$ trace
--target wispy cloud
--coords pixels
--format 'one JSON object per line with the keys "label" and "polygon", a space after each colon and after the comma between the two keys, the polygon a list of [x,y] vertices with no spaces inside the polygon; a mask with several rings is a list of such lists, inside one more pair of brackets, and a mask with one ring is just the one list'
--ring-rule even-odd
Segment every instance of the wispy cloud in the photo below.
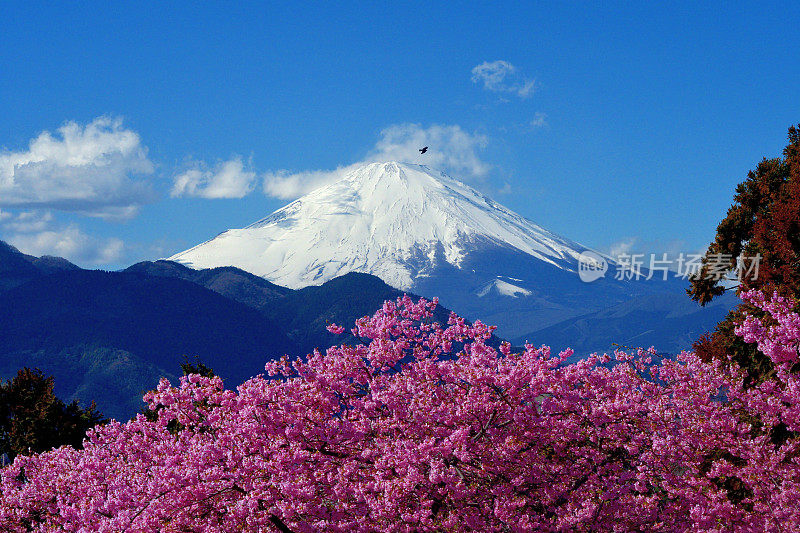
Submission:
{"label": "wispy cloud", "polygon": [[608,249],[608,254],[613,258],[623,255],[632,253],[639,239],[635,237],[630,237],[611,244]]}
{"label": "wispy cloud", "polygon": [[73,224],[62,228],[54,228],[38,231],[14,233],[3,238],[24,253],[37,256],[48,255],[63,257],[82,266],[101,266],[117,262],[122,256],[125,249],[124,241],[117,238],[100,238],[88,235]]}
{"label": "wispy cloud", "polygon": [[529,123],[530,128],[534,129],[538,129],[547,126],[548,122],[547,121],[547,114],[540,112],[536,112],[533,119]]}
{"label": "wispy cloud", "polygon": [[252,192],[256,177],[256,173],[246,169],[241,157],[237,156],[229,160],[221,162],[209,169],[204,163],[195,163],[193,167],[175,176],[171,193],[172,197],[190,196],[213,199],[228,198],[241,198]]}
{"label": "wispy cloud", "polygon": [[357,163],[352,165],[338,167],[332,170],[317,170],[293,172],[282,170],[265,173],[263,177],[263,191],[268,196],[280,199],[294,199],[315,189],[333,182],[339,179],[351,170],[356,168],[361,164]]}
{"label": "wispy cloud", "polygon": [[36,209],[19,212],[2,212],[4,216],[0,217],[0,239],[7,241],[25,253],[37,256],[48,255],[63,257],[73,262],[86,266],[102,266],[119,261],[127,247],[120,238],[101,238],[86,234],[75,224],[61,224],[51,211]]}
{"label": "wispy cloud", "polygon": [[46,130],[30,141],[27,151],[0,151],[0,205],[12,207],[46,207],[111,218],[129,217],[135,215],[137,207],[152,198],[152,191],[147,183],[136,180],[133,176],[151,174],[154,168],[137,133],[123,127],[122,119],[103,116],[84,126],[74,122],[66,122],[54,135]]}
{"label": "wispy cloud", "polygon": [[[435,125],[425,128],[418,124],[402,124],[391,126],[383,130],[379,139],[367,159],[371,162],[396,161],[413,162],[423,162],[427,165],[449,171],[464,180],[471,181],[484,179],[492,167],[480,159],[479,152],[488,145],[488,138],[483,134],[467,132],[458,125]],[[424,146],[430,146],[429,150],[424,156],[420,156],[418,149]]]}
{"label": "wispy cloud", "polygon": [[122,221],[132,219],[138,214],[140,206],[135,204],[133,205],[123,205],[119,206],[115,205],[101,206],[94,206],[88,210],[79,209],[74,212],[87,216],[112,221]]}
{"label": "wispy cloud", "polygon": [[513,94],[521,98],[526,98],[532,95],[535,90],[537,85],[535,79],[528,79],[522,76],[514,65],[507,61],[500,60],[482,63],[474,67],[471,71],[471,79],[473,83],[482,83],[485,89],[493,92],[508,93]]}
{"label": "wispy cloud", "polygon": [[17,233],[25,233],[40,232],[50,228],[54,218],[51,212],[47,211],[27,211],[14,215],[10,214],[2,223],[2,227],[4,231],[9,231]]}
{"label": "wispy cloud", "polygon": [[680,239],[643,241],[640,237],[630,236],[619,240],[604,248],[608,255],[615,260],[632,260],[631,256],[636,256],[636,261],[640,262],[644,268],[649,268],[651,260],[657,265],[664,265],[663,261],[667,261],[666,267],[676,271],[681,268],[680,258],[683,257],[683,262],[687,261],[693,256],[703,254],[706,249],[697,249],[691,246],[685,241]]}
{"label": "wispy cloud", "polygon": [[[331,170],[317,170],[294,172],[283,170],[267,173],[263,177],[263,191],[269,196],[282,199],[294,199],[319,187],[340,179],[345,173],[365,163],[391,161],[422,163],[451,173],[456,177],[465,181],[479,181],[485,179],[492,167],[480,158],[480,151],[488,145],[488,139],[485,135],[467,132],[457,125],[432,125],[426,128],[418,124],[399,124],[390,126],[381,131],[380,136],[373,148],[361,162]],[[429,151],[424,155],[420,155],[419,149],[424,146],[429,146]]]}

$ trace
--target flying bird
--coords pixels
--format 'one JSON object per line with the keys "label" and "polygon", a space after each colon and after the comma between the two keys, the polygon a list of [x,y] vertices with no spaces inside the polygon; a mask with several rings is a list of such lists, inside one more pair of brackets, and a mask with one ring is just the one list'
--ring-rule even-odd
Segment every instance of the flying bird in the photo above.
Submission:
{"label": "flying bird", "polygon": [[427,152],[428,148],[428,146],[426,146],[421,149],[419,149],[419,150],[421,154],[425,154]]}

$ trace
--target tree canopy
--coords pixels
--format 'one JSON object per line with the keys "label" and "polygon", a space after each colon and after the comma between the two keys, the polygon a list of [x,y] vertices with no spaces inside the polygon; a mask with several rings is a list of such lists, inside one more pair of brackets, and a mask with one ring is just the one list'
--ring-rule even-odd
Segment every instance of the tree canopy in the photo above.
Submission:
{"label": "tree canopy", "polygon": [[790,127],[788,131],[789,144],[783,149],[783,158],[763,159],[744,181],[737,186],[733,204],[718,226],[714,241],[710,244],[703,261],[703,269],[693,278],[689,294],[702,305],[724,292],[725,288],[720,280],[708,275],[714,261],[722,261],[729,270],[737,269],[736,259],[741,256],[762,258],[756,275],[743,276],[738,287],[739,292],[755,288],[770,292],[775,289],[795,297],[800,296],[800,125]]}
{"label": "tree canopy", "polygon": [[598,356],[567,365],[570,350],[554,355],[545,347],[530,346],[515,354],[507,343],[497,349],[485,344],[493,329],[478,322],[470,326],[454,314],[444,327],[429,321],[434,303],[406,299],[387,303],[372,317],[359,320],[352,333],[370,344],[337,347],[293,361],[286,358],[266,364],[267,375],[254,377],[234,390],[225,390],[219,377],[189,374],[176,388],[164,380],[146,398],[156,420],[141,415],[126,424],[112,422],[93,431],[81,451],[68,447],[18,459],[0,473],[0,527],[10,531],[46,530],[141,531],[518,531],[591,530],[706,531],[795,529],[800,523],[800,445],[793,439],[774,440],[763,428],[783,424],[785,432],[800,431],[800,380],[789,370],[799,360],[800,316],[792,311],[793,301],[751,292],[743,295],[776,326],[751,315],[735,331],[773,362],[777,380],[744,388],[745,373],[731,366],[704,362],[690,352],[658,363],[648,351]]}
{"label": "tree canopy", "polygon": [[[796,299],[800,297],[800,125],[790,127],[788,131],[789,144],[783,149],[783,158],[763,159],[736,188],[733,204],[718,226],[715,238],[704,255],[702,268],[692,280],[688,291],[692,298],[704,305],[730,288],[717,276],[709,275],[712,269],[736,270],[738,257],[757,258],[757,267],[742,275],[734,287],[738,293],[757,288],[767,293],[776,292]],[[695,343],[694,349],[702,358],[726,361],[730,357],[749,372],[751,381],[758,381],[773,375],[774,367],[769,359],[734,334],[734,328],[749,314],[760,314],[757,308],[744,304],[731,312],[717,327],[714,332],[705,336]]]}
{"label": "tree canopy", "polygon": [[55,395],[53,378],[46,376],[38,369],[22,368],[13,379],[0,383],[0,453],[6,453],[11,459],[19,454],[42,452],[63,445],[80,447],[88,430],[104,420],[93,404],[83,410],[76,401],[66,404]]}

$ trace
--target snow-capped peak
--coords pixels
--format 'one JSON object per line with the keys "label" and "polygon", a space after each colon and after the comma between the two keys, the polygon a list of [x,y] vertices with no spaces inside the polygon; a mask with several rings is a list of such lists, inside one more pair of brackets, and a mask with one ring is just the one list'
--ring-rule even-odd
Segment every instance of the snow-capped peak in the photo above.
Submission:
{"label": "snow-capped peak", "polygon": [[169,258],[195,268],[236,266],[281,285],[293,288],[319,284],[351,271],[372,273],[397,288],[407,289],[442,261],[459,268],[464,257],[476,243],[489,242],[502,246],[510,246],[559,268],[570,268],[585,248],[550,232],[502,206],[460,181],[425,166],[393,162],[368,164],[349,172],[338,181],[317,189],[246,228],[229,230],[208,241]]}
{"label": "snow-capped peak", "polygon": [[522,296],[529,296],[533,293],[531,291],[498,278],[492,280],[479,290],[476,293],[478,297],[485,297],[493,292],[499,295],[515,298]]}

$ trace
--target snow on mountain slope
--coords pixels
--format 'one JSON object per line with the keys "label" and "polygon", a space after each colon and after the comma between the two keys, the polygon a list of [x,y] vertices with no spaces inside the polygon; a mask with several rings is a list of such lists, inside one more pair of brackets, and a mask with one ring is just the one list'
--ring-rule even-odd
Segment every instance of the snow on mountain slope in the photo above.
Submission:
{"label": "snow on mountain slope", "polygon": [[533,292],[498,278],[491,281],[476,293],[478,297],[484,297],[493,292],[497,294],[515,298],[519,296],[530,296]]}
{"label": "snow on mountain slope", "polygon": [[[651,331],[662,315],[669,316],[671,303],[685,298],[686,281],[680,278],[641,280],[618,279],[614,274],[617,264],[609,260],[609,274],[590,283],[583,282],[576,271],[583,246],[556,235],[500,205],[465,184],[428,167],[394,162],[369,164],[346,173],[339,181],[318,189],[245,228],[228,230],[215,238],[169,258],[195,268],[235,266],[283,286],[297,288],[318,284],[353,271],[374,274],[391,286],[429,298],[438,297],[442,305],[471,320],[479,319],[498,326],[497,334],[508,339],[524,337],[537,344],[558,341],[558,324],[631,301],[653,302],[664,301],[669,304],[655,319],[625,333],[628,339]],[[680,344],[695,333],[688,320],[678,324],[664,320],[662,325],[679,329],[657,333]],[[599,320],[597,328],[590,329],[592,340],[601,339],[604,327],[614,328],[616,323]]]}
{"label": "snow on mountain slope", "polygon": [[[498,204],[472,188],[442,173],[424,166],[390,162],[369,164],[352,171],[336,182],[313,191],[246,228],[229,230],[208,241],[168,258],[195,268],[235,266],[290,288],[317,285],[351,271],[372,273],[396,288],[407,289],[445,263],[459,269],[464,258],[476,245],[489,243],[518,250],[555,268],[574,272],[578,257],[585,247],[556,235]],[[508,295],[525,295],[527,289],[494,285],[495,291]]]}

